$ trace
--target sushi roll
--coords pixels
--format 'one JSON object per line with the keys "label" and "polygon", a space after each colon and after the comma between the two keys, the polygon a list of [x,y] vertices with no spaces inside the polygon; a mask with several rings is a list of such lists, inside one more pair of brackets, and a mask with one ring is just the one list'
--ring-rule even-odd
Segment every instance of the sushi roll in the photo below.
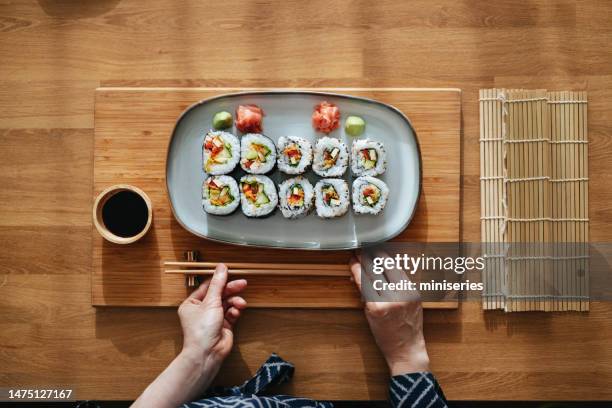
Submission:
{"label": "sushi roll", "polygon": [[220,175],[229,173],[235,168],[240,158],[240,144],[237,137],[228,132],[211,130],[205,135],[203,146],[203,168],[205,173],[212,175]]}
{"label": "sushi roll", "polygon": [[280,137],[278,141],[278,167],[284,173],[292,175],[304,173],[312,161],[312,147],[310,142],[302,138],[291,136]]}
{"label": "sushi roll", "polygon": [[342,179],[323,179],[318,182],[315,187],[315,203],[317,215],[322,218],[330,218],[339,217],[343,215],[347,212],[349,204],[349,191],[347,183]]}
{"label": "sushi roll", "polygon": [[308,214],[312,208],[314,200],[314,192],[313,187],[309,181],[301,177],[297,177],[286,180],[279,185],[279,205],[282,213],[285,218],[293,219],[302,217]]}
{"label": "sushi roll", "polygon": [[235,211],[240,203],[240,195],[237,183],[232,177],[225,175],[208,177],[203,184],[202,198],[203,208],[206,213],[217,215],[228,215]]}
{"label": "sushi roll", "polygon": [[244,214],[248,217],[262,217],[271,214],[278,204],[278,199],[276,189],[271,179],[265,176],[257,175],[245,175],[240,179],[241,203],[241,207]]}
{"label": "sushi roll", "polygon": [[385,182],[379,179],[369,176],[361,176],[353,182],[352,196],[354,212],[358,214],[369,214],[376,215],[381,213],[385,206],[389,195],[389,190]]}
{"label": "sushi roll", "polygon": [[240,163],[242,168],[247,172],[253,174],[264,174],[269,172],[273,169],[276,162],[276,149],[273,141],[264,135],[251,133],[243,136],[241,140],[241,159]]}
{"label": "sushi roll", "polygon": [[353,174],[357,176],[377,176],[383,174],[386,170],[386,153],[383,144],[379,142],[367,139],[357,140],[353,142],[351,156],[351,166]]}
{"label": "sushi roll", "polygon": [[343,175],[347,169],[349,156],[347,146],[342,142],[337,139],[328,137],[323,137],[316,143],[314,154],[313,169],[316,174],[323,177],[339,177]]}

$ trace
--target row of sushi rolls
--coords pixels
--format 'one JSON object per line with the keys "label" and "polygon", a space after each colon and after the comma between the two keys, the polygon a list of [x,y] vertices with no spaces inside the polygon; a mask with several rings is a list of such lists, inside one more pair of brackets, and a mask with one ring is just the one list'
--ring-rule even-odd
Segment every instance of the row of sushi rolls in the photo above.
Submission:
{"label": "row of sushi rolls", "polygon": [[[340,110],[335,104],[324,101],[315,106],[312,116],[313,128],[326,135],[318,138],[314,147],[309,140],[295,136],[281,136],[276,144],[269,138],[262,134],[263,110],[255,105],[241,105],[236,109],[235,127],[244,134],[240,139],[229,131],[235,121],[230,112],[217,112],[213,118],[213,128],[205,135],[203,145],[203,168],[206,175],[202,190],[203,208],[208,214],[225,215],[233,213],[240,204],[242,212],[248,217],[262,217],[270,215],[278,207],[286,219],[296,219],[306,216],[314,209],[320,218],[340,217],[348,211],[350,205],[349,186],[342,177],[350,165],[352,174],[356,177],[352,185],[352,195],[353,211],[357,214],[379,215],[387,203],[389,189],[385,182],[378,178],[386,169],[386,153],[382,142],[369,139],[354,139],[349,153],[347,145],[329,134],[340,126]],[[357,137],[365,131],[365,121],[357,116],[349,116],[345,121],[345,133]],[[272,171],[276,165],[281,172],[292,177],[280,183],[277,188],[271,179],[265,175]],[[321,178],[314,186],[303,175],[309,168]],[[246,174],[237,181],[230,174],[239,164]]]}

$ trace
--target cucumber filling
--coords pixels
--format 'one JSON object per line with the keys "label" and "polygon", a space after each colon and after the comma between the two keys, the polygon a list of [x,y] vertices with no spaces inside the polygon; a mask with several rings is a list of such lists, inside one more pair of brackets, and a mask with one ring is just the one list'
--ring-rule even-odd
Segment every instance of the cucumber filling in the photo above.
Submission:
{"label": "cucumber filling", "polygon": [[322,190],[323,200],[324,204],[330,207],[338,207],[341,203],[339,195],[334,187],[334,186],[328,184],[323,186]]}
{"label": "cucumber filling", "polygon": [[263,184],[253,181],[255,182],[242,182],[242,188],[243,192],[248,201],[257,207],[267,204],[271,201],[265,193]]}
{"label": "cucumber filling", "polygon": [[270,155],[271,151],[267,146],[261,144],[255,143],[251,143],[251,144],[245,155],[245,161],[244,163],[246,168],[250,168],[254,165],[258,165],[262,164],[266,162],[269,155]]}
{"label": "cucumber filling", "polygon": [[377,163],[377,157],[378,157],[376,149],[370,148],[360,150],[360,155],[362,167],[367,170],[373,169]]}
{"label": "cucumber filling", "polygon": [[323,167],[324,169],[328,169],[334,166],[336,163],[338,159],[340,151],[340,149],[336,147],[332,147],[334,148],[329,148],[324,150],[323,155]]}
{"label": "cucumber filling", "polygon": [[210,203],[214,206],[223,207],[233,202],[235,198],[231,194],[229,186],[223,185],[219,183],[212,179],[208,184],[208,195]]}
{"label": "cucumber filling", "polygon": [[293,167],[294,167],[298,166],[301,160],[302,156],[301,152],[298,145],[294,143],[287,145],[283,151],[283,152],[286,156],[288,164]]}
{"label": "cucumber filling", "polygon": [[219,164],[224,164],[228,162],[232,157],[231,145],[225,142],[222,137],[218,136],[212,137],[208,135],[205,140],[205,148],[209,153],[209,157],[205,166],[205,170],[208,172],[211,171],[213,166]]}
{"label": "cucumber filling", "polygon": [[300,208],[304,206],[304,200],[305,194],[303,188],[300,184],[293,184],[290,188],[287,193],[287,201],[288,205],[292,208]]}
{"label": "cucumber filling", "polygon": [[362,193],[362,204],[370,207],[374,207],[379,202],[381,195],[380,188],[372,184],[369,184],[363,188]]}

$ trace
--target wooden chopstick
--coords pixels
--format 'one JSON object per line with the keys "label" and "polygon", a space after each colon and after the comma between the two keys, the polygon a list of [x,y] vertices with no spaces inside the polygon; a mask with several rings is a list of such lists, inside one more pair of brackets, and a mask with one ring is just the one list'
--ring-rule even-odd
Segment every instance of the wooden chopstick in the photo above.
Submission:
{"label": "wooden chopstick", "polygon": [[[338,264],[320,264],[276,263],[259,263],[237,262],[229,262],[224,264],[231,269],[258,270],[275,270],[306,271],[344,271],[348,273],[348,265]],[[218,263],[214,262],[199,262],[177,261],[167,261],[163,263],[166,266],[189,267],[198,268],[215,268]]]}
{"label": "wooden chopstick", "polygon": [[[351,274],[347,266],[345,269],[327,269],[323,270],[311,269],[238,269],[229,268],[229,275],[270,276],[348,276]],[[165,273],[170,274],[197,275],[212,275],[215,270],[213,269],[170,269],[165,271]]]}

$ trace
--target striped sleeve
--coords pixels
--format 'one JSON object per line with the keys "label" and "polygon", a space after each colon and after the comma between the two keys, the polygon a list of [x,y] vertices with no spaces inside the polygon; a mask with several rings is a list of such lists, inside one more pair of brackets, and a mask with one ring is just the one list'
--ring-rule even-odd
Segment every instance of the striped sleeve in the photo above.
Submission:
{"label": "striped sleeve", "polygon": [[433,374],[426,372],[412,373],[394,376],[391,379],[389,387],[390,401],[393,408],[447,408],[447,403],[443,393]]}

